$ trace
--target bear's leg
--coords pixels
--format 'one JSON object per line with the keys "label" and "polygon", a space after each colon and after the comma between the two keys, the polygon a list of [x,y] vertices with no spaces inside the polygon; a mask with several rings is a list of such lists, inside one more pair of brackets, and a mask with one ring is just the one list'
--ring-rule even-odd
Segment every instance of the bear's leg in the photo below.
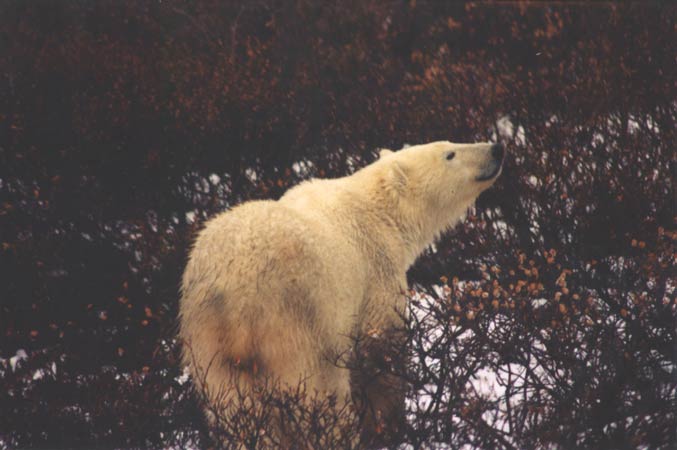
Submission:
{"label": "bear's leg", "polygon": [[405,398],[402,380],[398,375],[388,374],[382,374],[372,379],[364,389],[365,399],[361,402],[362,412],[362,440],[366,445],[381,448],[399,443],[398,438],[402,431],[405,417],[404,412],[404,402]]}
{"label": "bear's leg", "polygon": [[[318,343],[327,341],[300,327],[285,327],[274,336],[270,336],[260,344],[259,350],[264,373],[275,374],[279,387],[284,390],[289,390],[293,397],[299,388],[305,405],[301,405],[305,412],[299,411],[293,401],[288,403],[284,402],[276,409],[274,422],[276,422],[273,439],[283,448],[316,448],[326,442],[305,442],[305,434],[311,439],[317,438],[310,429],[305,428],[305,421],[314,416],[310,413],[314,403],[325,404],[328,395],[336,396],[336,411],[342,410],[350,400],[350,373],[346,368],[335,365],[325,357],[325,351],[318,347]],[[337,442],[342,430],[338,429],[326,430],[326,440]],[[294,417],[301,413],[299,417]]]}
{"label": "bear's leg", "polygon": [[381,448],[385,446],[393,446],[399,443],[399,437],[403,431],[405,423],[405,400],[406,386],[402,373],[405,366],[403,356],[399,354],[401,348],[394,343],[399,342],[397,333],[388,333],[384,338],[367,338],[360,343],[351,376],[352,388],[352,396],[361,418],[362,432],[362,442],[368,447]]}

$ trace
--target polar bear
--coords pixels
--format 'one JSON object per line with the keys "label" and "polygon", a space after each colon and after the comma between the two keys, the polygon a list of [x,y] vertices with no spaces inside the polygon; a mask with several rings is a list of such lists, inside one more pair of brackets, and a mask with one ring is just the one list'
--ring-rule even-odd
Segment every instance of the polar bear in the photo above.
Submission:
{"label": "polar bear", "polygon": [[184,344],[184,363],[189,367],[198,388],[204,389],[210,402],[227,404],[229,382],[247,390],[264,377],[272,377],[291,387],[305,381],[307,390],[333,394],[342,399],[370,405],[371,414],[362,422],[367,434],[385,426],[382,422],[401,414],[404,393],[392,391],[394,385],[387,378],[358,391],[349,369],[326,356],[349,354],[357,336],[382,335],[400,323],[406,306],[406,272],[418,256],[443,232],[459,220],[481,192],[492,185],[503,168],[504,150],[498,143],[461,144],[442,141],[408,147],[399,151],[382,150],[377,161],[346,177],[335,179],[311,179],[292,188],[278,200],[248,201],[209,220],[196,239],[183,276],[179,314],[180,336]]}

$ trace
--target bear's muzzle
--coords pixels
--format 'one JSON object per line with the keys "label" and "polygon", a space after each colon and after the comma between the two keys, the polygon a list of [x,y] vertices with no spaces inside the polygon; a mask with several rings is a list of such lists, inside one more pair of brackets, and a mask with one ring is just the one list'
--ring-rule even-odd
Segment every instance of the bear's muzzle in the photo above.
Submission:
{"label": "bear's muzzle", "polygon": [[495,144],[490,147],[490,161],[486,165],[479,176],[475,179],[478,181],[487,181],[497,177],[501,170],[505,156],[505,150],[503,145],[499,144]]}

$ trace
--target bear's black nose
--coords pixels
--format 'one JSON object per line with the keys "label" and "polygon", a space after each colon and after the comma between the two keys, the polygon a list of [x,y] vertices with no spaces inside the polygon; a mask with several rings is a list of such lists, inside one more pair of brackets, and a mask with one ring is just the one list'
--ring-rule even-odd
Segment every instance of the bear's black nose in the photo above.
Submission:
{"label": "bear's black nose", "polygon": [[491,153],[493,158],[498,161],[502,161],[504,156],[504,149],[503,145],[499,144],[494,144],[491,148]]}

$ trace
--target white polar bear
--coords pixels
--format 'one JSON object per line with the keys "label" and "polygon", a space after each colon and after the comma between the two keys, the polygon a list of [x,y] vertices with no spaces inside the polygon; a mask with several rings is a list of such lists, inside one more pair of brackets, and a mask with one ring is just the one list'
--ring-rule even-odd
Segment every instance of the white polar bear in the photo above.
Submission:
{"label": "white polar bear", "polygon": [[[384,331],[400,323],[406,304],[406,272],[418,255],[444,231],[456,223],[481,192],[491,186],[501,171],[505,151],[499,144],[459,144],[441,141],[407,148],[396,152],[382,150],[380,159],[351,175],[336,179],[313,179],[294,187],[277,201],[250,201],[212,218],[198,235],[183,277],[180,310],[180,335],[184,343],[184,362],[189,366],[199,388],[205,389],[211,402],[224,404],[227,400],[228,383],[237,383],[246,389],[263,376],[271,376],[292,387],[304,380],[308,389],[334,393],[342,399],[351,399],[351,375],[348,369],[332,363],[327,356],[349,352],[355,336]],[[385,420],[400,413],[403,396],[390,390],[394,384],[385,380],[361,391],[375,414],[364,421],[364,428],[376,428],[377,417]],[[354,385],[352,398],[359,403]]]}

